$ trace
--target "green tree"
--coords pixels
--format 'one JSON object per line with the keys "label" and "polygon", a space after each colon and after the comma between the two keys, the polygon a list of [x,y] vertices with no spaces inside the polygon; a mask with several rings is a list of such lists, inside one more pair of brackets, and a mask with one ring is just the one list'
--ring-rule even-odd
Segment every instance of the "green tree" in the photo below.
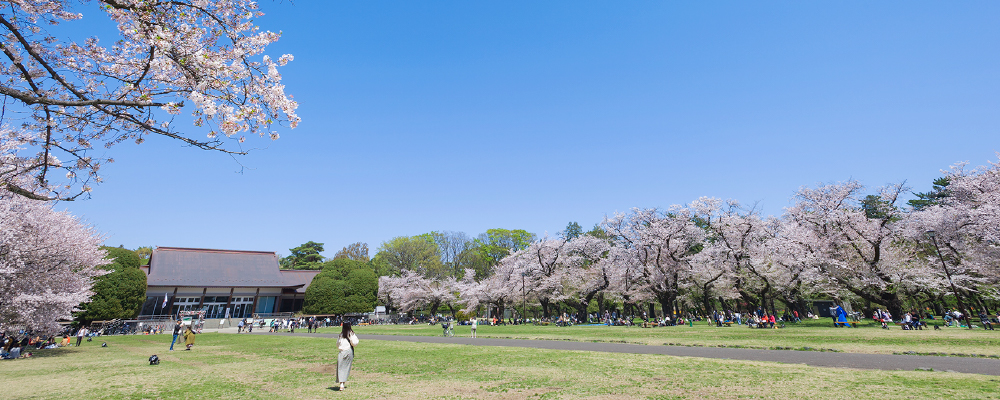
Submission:
{"label": "green tree", "polygon": [[932,184],[932,190],[928,192],[918,193],[913,193],[918,199],[909,200],[908,204],[916,210],[918,211],[931,206],[939,204],[942,199],[949,196],[947,189],[950,183],[949,179],[946,177],[935,178]]}
{"label": "green tree", "polygon": [[439,251],[432,234],[425,234],[411,237],[403,236],[397,237],[381,244],[377,256],[380,262],[386,263],[389,267],[389,274],[395,275],[399,274],[401,270],[405,269],[418,272],[427,277],[438,277],[448,274],[441,261]]}
{"label": "green tree", "polygon": [[861,200],[861,208],[869,219],[875,219],[893,221],[899,220],[898,214],[898,208],[891,203],[883,199],[877,195],[868,195]]}
{"label": "green tree", "polygon": [[334,259],[339,259],[343,258],[365,262],[369,261],[369,249],[367,243],[360,242],[356,242],[346,246],[335,254]]}
{"label": "green tree", "polygon": [[306,292],[303,307],[303,311],[310,314],[334,314],[370,312],[374,310],[377,298],[378,278],[370,264],[346,259],[338,259],[324,264],[323,271],[315,277]]}
{"label": "green tree", "polygon": [[357,269],[352,271],[347,275],[346,280],[350,289],[350,295],[360,296],[364,301],[366,309],[372,310],[377,300],[378,282],[378,276],[370,269]]}
{"label": "green tree", "polygon": [[571,240],[577,238],[583,234],[582,227],[578,223],[574,221],[575,222],[570,222],[561,234],[562,237],[566,240]]}
{"label": "green tree", "polygon": [[323,244],[310,241],[295,248],[290,249],[291,255],[285,257],[280,260],[280,266],[285,269],[308,270],[317,270],[322,268],[323,256],[319,254],[324,251]]}
{"label": "green tree", "polygon": [[352,271],[360,269],[372,269],[371,263],[364,262],[343,258],[339,259],[335,259],[322,263],[322,273],[329,275],[338,279],[345,279]]}
{"label": "green tree", "polygon": [[595,224],[593,228],[589,231],[585,234],[600,239],[608,239],[610,235],[598,224]]}
{"label": "green tree", "polygon": [[478,251],[481,257],[486,260],[489,266],[497,265],[503,258],[530,245],[535,239],[535,235],[524,230],[489,229],[475,240]]}
{"label": "green tree", "polygon": [[444,231],[438,232],[436,231],[431,233],[439,252],[440,259],[447,270],[447,274],[459,279],[463,277],[465,269],[471,269],[476,270],[480,265],[484,264],[475,249],[475,242],[466,233]]}
{"label": "green tree", "polygon": [[304,296],[303,311],[308,314],[334,314],[333,310],[337,307],[337,300],[345,297],[345,293],[343,281],[338,280],[331,276],[320,273],[315,277],[308,287]]}
{"label": "green tree", "polygon": [[135,252],[138,257],[142,260],[142,265],[148,264],[152,251],[152,247],[148,246],[144,246],[136,249]]}
{"label": "green tree", "polygon": [[110,264],[101,267],[111,272],[95,279],[92,289],[94,293],[89,303],[80,304],[81,311],[75,314],[76,320],[86,323],[96,320],[126,319],[134,317],[139,311],[146,297],[146,275],[139,268],[141,261],[140,257],[133,251],[121,248],[103,247],[108,252],[106,258],[114,261]]}

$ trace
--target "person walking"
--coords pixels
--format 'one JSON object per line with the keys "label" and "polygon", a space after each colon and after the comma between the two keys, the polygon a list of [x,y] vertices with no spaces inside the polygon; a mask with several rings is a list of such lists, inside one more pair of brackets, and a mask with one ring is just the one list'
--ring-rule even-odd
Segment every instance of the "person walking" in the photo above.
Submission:
{"label": "person walking", "polygon": [[339,351],[338,360],[337,377],[339,384],[339,390],[343,391],[349,376],[354,357],[354,347],[358,344],[359,340],[357,336],[353,331],[349,322],[344,322],[342,326],[342,332],[337,342]]}
{"label": "person walking", "polygon": [[81,326],[81,327],[78,331],[76,337],[77,335],[76,347],[79,347],[81,343],[83,338],[87,333],[87,329]]}
{"label": "person walking", "polygon": [[177,320],[175,325],[173,329],[173,336],[169,351],[173,351],[174,349],[174,345],[177,340],[177,339],[181,332],[182,326],[181,321]]}
{"label": "person walking", "polygon": [[471,335],[472,339],[477,337],[477,333],[478,321],[476,317],[472,317],[470,321],[471,327]]}
{"label": "person walking", "polygon": [[196,333],[192,329],[190,325],[187,325],[183,337],[185,340],[186,350],[191,350],[192,346],[195,345],[195,337]]}

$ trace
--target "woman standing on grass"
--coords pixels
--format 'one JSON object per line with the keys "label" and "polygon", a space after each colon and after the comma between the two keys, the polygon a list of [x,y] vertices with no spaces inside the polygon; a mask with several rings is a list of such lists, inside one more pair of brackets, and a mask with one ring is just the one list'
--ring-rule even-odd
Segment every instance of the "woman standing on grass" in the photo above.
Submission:
{"label": "woman standing on grass", "polygon": [[185,341],[186,349],[184,350],[191,350],[192,345],[195,345],[195,333],[192,329],[191,325],[187,325],[185,331],[183,335]]}
{"label": "woman standing on grass", "polygon": [[338,340],[338,347],[339,351],[338,360],[337,377],[341,391],[345,389],[345,385],[350,373],[351,366],[354,358],[354,347],[358,344],[359,340],[357,336],[353,331],[349,322],[344,322],[341,335]]}

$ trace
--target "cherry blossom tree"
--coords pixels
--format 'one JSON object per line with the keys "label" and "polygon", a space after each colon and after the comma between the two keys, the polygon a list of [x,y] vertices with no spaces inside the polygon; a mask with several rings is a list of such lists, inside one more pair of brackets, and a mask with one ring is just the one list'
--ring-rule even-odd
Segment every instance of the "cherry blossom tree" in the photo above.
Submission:
{"label": "cherry blossom tree", "polygon": [[695,218],[697,212],[694,208],[675,205],[664,212],[656,209],[634,209],[628,214],[618,213],[603,222],[604,229],[615,239],[616,244],[612,250],[612,257],[618,261],[618,267],[612,281],[612,292],[618,293],[625,301],[626,305],[655,297],[665,312],[672,309],[681,289],[689,280],[691,257],[696,254],[705,237],[705,231],[696,225]]}
{"label": "cherry blossom tree", "polygon": [[797,310],[803,316],[806,310],[805,297],[817,294],[836,294],[840,289],[822,277],[818,268],[821,263],[826,262],[826,253],[817,248],[813,240],[812,232],[789,219],[769,220],[768,227],[770,239],[765,242],[758,256],[768,263],[766,273],[775,290],[775,298],[782,300],[790,309]]}
{"label": "cherry blossom tree", "polygon": [[[291,54],[274,59],[262,52],[280,37],[280,33],[259,30],[254,21],[263,15],[252,0],[182,0],[160,1],[132,0],[4,0],[0,18],[0,29],[3,33],[0,75],[0,89],[5,107],[0,123],[6,130],[0,141],[16,141],[27,146],[0,163],[0,185],[13,193],[36,199],[74,199],[101,181],[100,168],[114,159],[104,157],[99,150],[126,141],[141,143],[151,135],[165,136],[197,148],[233,154],[246,154],[243,143],[249,135],[278,139],[277,126],[283,124],[292,129],[298,124],[297,105],[284,91],[278,67],[292,60]],[[85,18],[82,12],[99,19],[101,13],[120,35],[104,42],[93,36],[64,38],[51,27]],[[201,134],[184,134],[173,118],[186,111]],[[31,176],[31,183],[19,178]]]}
{"label": "cherry blossom tree", "polygon": [[567,255],[565,249],[567,240],[545,238],[532,243],[528,247],[505,258],[502,262],[507,262],[515,265],[514,269],[520,273],[524,273],[529,296],[537,300],[541,306],[545,318],[550,317],[550,308],[551,304],[565,299],[563,288],[567,270],[564,260]]}
{"label": "cherry blossom tree", "polygon": [[[448,308],[453,316],[459,310],[458,306],[462,303],[460,295],[461,286],[459,280],[452,276],[438,277],[426,277],[411,270],[403,270],[399,277],[384,276],[379,279],[379,290],[384,293],[383,301],[389,304],[397,305],[401,311],[408,312],[419,309],[428,309],[431,315],[437,315],[438,309],[443,306]],[[470,270],[467,270],[467,277]]]}
{"label": "cherry blossom tree", "polygon": [[566,253],[564,264],[567,272],[563,282],[564,286],[563,291],[568,301],[576,308],[578,317],[583,321],[588,312],[588,308],[592,300],[600,293],[609,288],[612,280],[617,270],[618,260],[611,257],[611,244],[609,240],[596,237],[590,234],[582,234],[570,240],[564,248]]}
{"label": "cherry blossom tree", "polygon": [[786,210],[786,216],[807,230],[812,247],[822,252],[824,259],[817,264],[820,274],[841,288],[861,298],[887,307],[892,315],[899,315],[903,306],[898,288],[901,283],[927,274],[926,270],[908,263],[907,253],[894,244],[899,238],[897,224],[905,215],[896,205],[900,195],[906,189],[902,184],[882,187],[877,195],[863,196],[864,187],[855,180],[841,183],[824,185],[814,188],[801,188],[796,195],[796,204]]}
{"label": "cherry blossom tree", "polygon": [[[976,294],[994,297],[998,295],[996,285],[1000,280],[1000,269],[996,268],[1000,260],[1000,194],[1000,164],[991,162],[989,166],[968,170],[965,164],[954,165],[946,175],[948,184],[945,190],[947,195],[942,197],[938,203],[923,207],[910,213],[905,224],[905,235],[916,244],[913,248],[917,256],[937,279],[937,287],[956,296],[971,298],[978,302],[981,310],[984,306]],[[923,286],[934,287],[931,282],[924,282]]]}
{"label": "cherry blossom tree", "polygon": [[19,329],[26,329],[42,333],[55,333],[59,328],[58,319],[72,319],[71,313],[79,304],[90,301],[93,279],[109,272],[96,267],[109,263],[104,258],[105,252],[99,248],[103,238],[91,227],[86,226],[68,213],[53,211],[51,203],[33,200],[0,189],[0,331],[8,332]]}
{"label": "cherry blossom tree", "polygon": [[478,310],[480,306],[485,306],[493,310],[491,315],[501,315],[506,305],[515,303],[526,295],[526,276],[521,275],[526,270],[521,262],[522,258],[505,257],[496,265],[492,267],[490,275],[486,278],[476,282],[467,273],[466,278],[459,282],[461,301],[465,306],[464,310]]}
{"label": "cherry blossom tree", "polygon": [[[757,305],[774,313],[773,294],[784,271],[767,257],[768,253],[767,244],[774,238],[774,220],[762,218],[755,207],[744,208],[734,199],[705,211],[712,213],[699,218],[710,234],[696,264],[703,264],[700,273],[693,274],[693,280],[701,284],[712,283],[719,287],[732,289],[719,293],[720,297],[741,297],[748,305]],[[707,292],[710,287],[703,287],[702,291]]]}

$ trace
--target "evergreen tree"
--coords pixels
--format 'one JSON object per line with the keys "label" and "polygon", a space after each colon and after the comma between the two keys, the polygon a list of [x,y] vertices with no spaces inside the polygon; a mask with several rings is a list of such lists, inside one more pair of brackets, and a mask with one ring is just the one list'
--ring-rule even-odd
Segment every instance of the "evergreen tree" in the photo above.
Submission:
{"label": "evergreen tree", "polygon": [[146,297],[146,275],[139,268],[142,259],[134,252],[123,248],[103,247],[107,254],[106,259],[113,260],[112,263],[99,267],[112,272],[95,279],[92,290],[94,294],[89,303],[84,303],[79,307],[83,310],[75,315],[76,319],[85,323],[96,320],[105,320],[133,318],[139,311]]}

